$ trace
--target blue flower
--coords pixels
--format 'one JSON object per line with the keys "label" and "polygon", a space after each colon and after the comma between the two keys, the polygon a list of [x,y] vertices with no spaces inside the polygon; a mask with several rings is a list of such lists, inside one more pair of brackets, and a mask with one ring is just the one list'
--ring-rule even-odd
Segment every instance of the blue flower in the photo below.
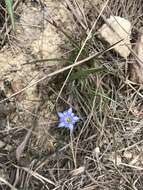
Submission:
{"label": "blue flower", "polygon": [[60,127],[65,127],[70,129],[71,133],[73,130],[74,125],[78,120],[79,122],[79,118],[76,116],[75,115],[72,111],[72,108],[68,109],[68,110],[63,112],[62,114],[62,112],[58,112],[59,120],[60,118],[59,122],[60,122],[58,126],[58,127],[62,128]]}

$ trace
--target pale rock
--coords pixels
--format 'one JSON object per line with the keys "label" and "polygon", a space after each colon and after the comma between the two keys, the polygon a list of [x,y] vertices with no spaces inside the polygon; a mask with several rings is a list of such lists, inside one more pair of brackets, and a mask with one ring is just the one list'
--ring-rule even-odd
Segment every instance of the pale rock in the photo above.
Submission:
{"label": "pale rock", "polygon": [[138,163],[140,156],[141,155],[138,155],[134,156],[134,157],[129,163],[129,165],[136,165],[134,164]]}
{"label": "pale rock", "polygon": [[[143,62],[143,34],[141,35],[139,43],[138,43],[138,58]],[[143,29],[142,29],[143,30]],[[142,32],[143,32],[143,31]]]}
{"label": "pale rock", "polygon": [[10,151],[12,151],[13,147],[12,145],[7,145],[5,148],[5,150]]}
{"label": "pale rock", "polygon": [[83,166],[80,167],[71,171],[70,173],[72,176],[76,176],[79,175],[85,171],[85,167]]}
{"label": "pale rock", "polygon": [[104,40],[105,40],[111,45],[112,45],[122,40],[122,41],[114,46],[114,50],[120,54],[120,55],[126,59],[129,56],[130,52],[131,44],[130,40],[131,30],[131,23],[127,20],[124,18],[117,16],[110,16],[110,18],[106,20],[108,24],[103,24],[101,28],[99,29],[99,33]]}
{"label": "pale rock", "polygon": [[136,45],[135,51],[137,55],[137,57],[135,61],[131,64],[130,65],[130,76],[131,80],[137,83],[142,84],[143,84],[143,28],[140,29],[142,34],[141,33],[141,37],[140,35]]}
{"label": "pale rock", "polygon": [[133,155],[132,154],[130,151],[125,151],[124,153],[124,157],[129,160],[131,159]]}
{"label": "pale rock", "polygon": [[100,149],[101,148],[97,147],[93,150],[93,155],[98,156],[100,153]]}
{"label": "pale rock", "polygon": [[118,166],[122,163],[122,159],[120,155],[117,154],[117,155],[114,153],[112,153],[109,158],[110,162],[111,161]]}
{"label": "pale rock", "polygon": [[2,148],[6,145],[5,142],[1,141],[0,142],[0,148]]}

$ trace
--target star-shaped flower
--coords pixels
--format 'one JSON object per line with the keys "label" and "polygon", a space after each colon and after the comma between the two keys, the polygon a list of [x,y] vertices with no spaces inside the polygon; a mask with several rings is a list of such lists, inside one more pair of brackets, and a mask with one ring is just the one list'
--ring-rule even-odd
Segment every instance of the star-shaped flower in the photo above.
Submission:
{"label": "star-shaped flower", "polygon": [[78,120],[79,122],[79,117],[75,116],[76,115],[72,112],[72,108],[71,108],[69,109],[68,110],[63,112],[62,114],[62,112],[58,112],[59,120],[60,118],[59,122],[60,122],[58,126],[59,127],[64,127],[69,128],[72,133],[74,125]]}

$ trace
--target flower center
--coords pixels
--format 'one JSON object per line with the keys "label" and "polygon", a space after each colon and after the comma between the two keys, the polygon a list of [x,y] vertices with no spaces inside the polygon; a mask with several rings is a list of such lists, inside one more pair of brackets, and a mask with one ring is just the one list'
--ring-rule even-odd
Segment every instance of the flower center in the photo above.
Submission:
{"label": "flower center", "polygon": [[69,117],[67,117],[66,120],[66,122],[70,123],[71,122],[71,118]]}

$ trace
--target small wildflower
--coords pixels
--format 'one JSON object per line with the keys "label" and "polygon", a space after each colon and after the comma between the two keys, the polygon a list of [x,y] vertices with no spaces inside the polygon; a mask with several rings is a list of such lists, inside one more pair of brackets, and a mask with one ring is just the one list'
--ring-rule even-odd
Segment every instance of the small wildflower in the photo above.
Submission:
{"label": "small wildflower", "polygon": [[78,120],[79,122],[79,117],[75,116],[76,115],[72,112],[72,108],[71,108],[69,109],[68,110],[63,112],[62,114],[62,112],[58,112],[58,115],[60,119],[59,122],[60,122],[58,126],[59,127],[64,127],[69,128],[72,133],[74,125]]}

